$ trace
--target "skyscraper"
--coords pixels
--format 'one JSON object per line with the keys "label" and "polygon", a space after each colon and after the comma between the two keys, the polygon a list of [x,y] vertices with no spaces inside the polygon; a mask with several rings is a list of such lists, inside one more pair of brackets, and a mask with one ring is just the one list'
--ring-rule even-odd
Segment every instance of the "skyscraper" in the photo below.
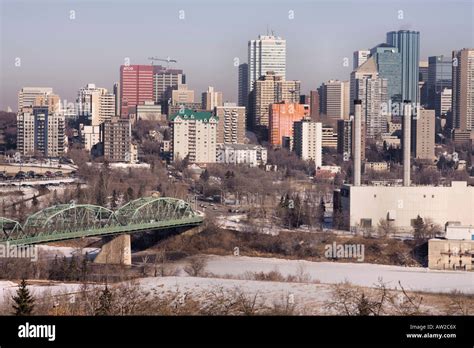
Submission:
{"label": "skyscraper", "polygon": [[474,49],[470,48],[464,48],[460,50],[453,51],[452,55],[453,59],[452,84],[453,88],[452,99],[452,108],[455,131],[455,138],[456,136],[456,132],[470,132],[472,139],[474,128]]}
{"label": "skyscraper", "polygon": [[377,65],[377,69],[379,77],[387,79],[387,93],[388,97],[393,103],[402,101],[401,91],[402,65],[401,55],[396,47],[386,44],[381,44],[371,49],[371,55],[374,59]]}
{"label": "skyscraper", "polygon": [[80,89],[76,100],[77,104],[77,112],[79,117],[87,120],[92,126],[96,126],[116,115],[116,102],[115,95],[111,93],[108,93],[107,89],[95,87],[95,84],[87,84],[86,86]]}
{"label": "skyscraper", "polygon": [[370,55],[370,50],[358,50],[353,52],[353,70],[354,70],[364,63],[369,57]]}
{"label": "skyscraper", "polygon": [[120,93],[121,117],[127,117],[129,113],[128,107],[136,107],[136,105],[142,104],[146,101],[154,100],[153,94],[154,90],[153,79],[153,71],[154,67],[150,65],[122,65],[120,68]]}
{"label": "skyscraper", "polygon": [[61,113],[59,107],[59,97],[51,94],[46,98],[43,96],[37,96],[33,106],[24,106],[17,116],[17,149],[23,155],[40,155],[46,157],[57,157],[63,154],[64,150],[65,129],[64,124],[64,117]]}
{"label": "skyscraper", "polygon": [[299,121],[305,118],[309,118],[309,105],[295,103],[281,102],[277,103],[271,104],[269,122],[269,141],[272,146],[280,147],[284,144],[283,138],[287,138],[291,139],[293,136],[293,126],[294,122]]}
{"label": "skyscraper", "polygon": [[[373,138],[382,133],[386,132],[387,126],[387,121],[388,113],[383,106],[388,104],[387,87],[388,79],[380,77],[375,59],[377,58],[373,56],[351,73],[351,100],[360,100],[361,104],[362,118],[361,122],[365,125],[366,137]],[[356,110],[353,103],[351,113],[354,114]]]}
{"label": "skyscraper", "polygon": [[347,118],[349,117],[349,81],[330,80],[323,83],[319,89],[320,100],[321,120],[331,122],[335,125],[337,120]]}
{"label": "skyscraper", "polygon": [[420,35],[418,31],[401,30],[399,31],[392,31],[387,33],[387,44],[397,48],[401,55],[401,88],[402,100],[409,100],[413,103],[419,103],[418,83],[419,79],[419,69]]}
{"label": "skyscraper", "polygon": [[190,163],[215,163],[217,154],[216,150],[217,130],[218,119],[210,112],[195,112],[189,109],[186,109],[182,112],[171,116],[172,135],[173,139],[172,146],[173,157],[174,161],[188,157]]}
{"label": "skyscraper", "polygon": [[209,86],[207,91],[203,92],[202,95],[202,109],[208,111],[213,111],[215,107],[223,105],[223,101],[222,92],[215,91],[213,87]]}
{"label": "skyscraper", "polygon": [[415,142],[414,148],[415,150],[415,158],[420,159],[432,160],[435,158],[435,154],[434,150],[435,146],[435,114],[434,110],[429,110],[421,109],[417,118],[414,120],[415,126],[416,137],[412,137]]}
{"label": "skyscraper", "polygon": [[248,43],[248,70],[249,74],[248,81],[248,89],[249,93],[253,90],[255,81],[268,72],[272,71],[276,76],[281,77],[284,81],[286,78],[286,40],[276,36],[260,35],[257,40],[250,40]]}
{"label": "skyscraper", "polygon": [[218,118],[217,131],[217,143],[222,144],[231,144],[244,143],[245,137],[245,125],[246,121],[245,116],[245,107],[236,105],[235,103],[224,103],[223,107],[218,105],[215,109],[215,114]]}
{"label": "skyscraper", "polygon": [[428,83],[429,69],[429,65],[428,61],[420,61],[419,64],[419,83],[420,103],[423,107],[428,105]]}
{"label": "skyscraper", "polygon": [[319,121],[320,119],[320,98],[319,93],[317,90],[314,90],[310,91],[310,111],[311,119],[315,121]]}
{"label": "skyscraper", "polygon": [[[428,57],[428,72],[427,91],[428,95],[427,106],[430,109],[436,108],[436,100],[439,99],[439,95],[445,88],[452,89],[452,62],[450,57],[441,56],[432,56]],[[435,116],[439,116],[438,111]]]}
{"label": "skyscraper", "polygon": [[264,76],[260,77],[255,83],[255,87],[252,93],[252,110],[249,114],[248,124],[251,129],[266,128],[261,132],[266,133],[268,132],[269,118],[269,106],[274,103],[285,101],[293,103],[298,103],[300,94],[300,81],[286,81],[280,76],[278,76],[272,72],[267,72]]}
{"label": "skyscraper", "polygon": [[238,68],[238,106],[243,106],[247,108],[248,108],[249,88],[249,82],[248,77],[249,79],[248,64],[246,63],[242,64],[240,64]]}
{"label": "skyscraper", "polygon": [[133,162],[133,147],[131,141],[131,124],[130,120],[117,117],[112,117],[111,119],[107,120],[100,125],[100,136],[102,144],[103,155],[105,159],[110,162],[126,162],[128,163]]}
{"label": "skyscraper", "polygon": [[293,128],[294,150],[298,156],[304,160],[313,160],[316,168],[320,168],[322,165],[322,124],[319,122],[315,122],[309,119],[306,119],[295,122]]}
{"label": "skyscraper", "polygon": [[169,90],[178,88],[182,84],[186,84],[186,77],[181,69],[171,69],[164,67],[160,65],[153,65],[153,98],[156,103],[164,103]]}
{"label": "skyscraper", "polygon": [[34,103],[37,96],[44,96],[49,95],[53,93],[53,89],[48,87],[24,87],[19,91],[18,96],[18,112],[20,112],[21,111],[23,107],[29,106],[33,106]]}

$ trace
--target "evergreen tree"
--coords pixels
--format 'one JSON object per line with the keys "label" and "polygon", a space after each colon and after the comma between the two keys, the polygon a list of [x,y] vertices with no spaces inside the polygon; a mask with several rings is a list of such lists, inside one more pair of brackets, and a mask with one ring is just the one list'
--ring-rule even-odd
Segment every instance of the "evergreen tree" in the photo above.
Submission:
{"label": "evergreen tree", "polygon": [[113,296],[112,292],[109,290],[107,284],[99,297],[99,305],[97,309],[96,307],[95,314],[96,316],[110,315],[112,310],[112,306]]}
{"label": "evergreen tree", "polygon": [[14,302],[13,307],[14,311],[14,315],[19,316],[26,316],[31,315],[34,308],[34,303],[35,301],[33,297],[30,293],[26,282],[23,278],[17,291],[16,296],[13,296],[12,298]]}

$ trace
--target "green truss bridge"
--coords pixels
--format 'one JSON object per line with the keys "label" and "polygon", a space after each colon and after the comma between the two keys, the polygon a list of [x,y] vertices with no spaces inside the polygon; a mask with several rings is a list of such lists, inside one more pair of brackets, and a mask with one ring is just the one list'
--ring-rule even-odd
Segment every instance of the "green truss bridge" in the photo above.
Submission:
{"label": "green truss bridge", "polygon": [[29,216],[23,224],[11,219],[0,217],[0,243],[8,243],[12,245],[27,245],[96,236],[101,236],[149,231],[182,227],[192,227],[200,225],[203,221],[203,214],[192,209],[189,203],[179,199],[163,197],[146,197],[131,201],[114,211],[101,206],[86,204],[62,204],[48,207]]}

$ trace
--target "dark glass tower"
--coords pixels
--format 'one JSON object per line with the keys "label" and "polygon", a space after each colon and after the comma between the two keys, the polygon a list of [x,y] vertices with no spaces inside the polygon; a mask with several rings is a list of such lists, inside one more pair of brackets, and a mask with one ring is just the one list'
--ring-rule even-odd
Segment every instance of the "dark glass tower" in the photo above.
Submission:
{"label": "dark glass tower", "polygon": [[402,100],[409,100],[413,103],[419,103],[419,94],[418,90],[419,72],[420,32],[416,31],[402,30],[398,31],[387,32],[387,44],[397,48],[401,56],[401,88]]}

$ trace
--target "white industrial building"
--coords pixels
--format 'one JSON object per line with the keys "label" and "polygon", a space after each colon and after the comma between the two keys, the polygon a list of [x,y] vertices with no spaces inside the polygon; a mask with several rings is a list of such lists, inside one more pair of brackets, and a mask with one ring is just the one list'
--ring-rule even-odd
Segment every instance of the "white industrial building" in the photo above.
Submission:
{"label": "white industrial building", "polygon": [[[380,220],[387,220],[392,222],[393,227],[402,230],[412,230],[413,220],[420,216],[444,227],[449,222],[455,222],[461,225],[474,225],[474,187],[462,181],[452,182],[451,186],[412,186],[410,179],[410,133],[411,117],[404,117],[403,138],[404,169],[403,186],[396,185],[388,186],[373,186],[361,185],[361,159],[360,155],[361,147],[361,108],[360,101],[355,101],[355,129],[354,180],[354,185],[345,185],[335,192],[336,203],[335,208],[343,213],[345,224],[351,229],[377,227]],[[406,102],[404,114],[411,115],[411,104]]]}

